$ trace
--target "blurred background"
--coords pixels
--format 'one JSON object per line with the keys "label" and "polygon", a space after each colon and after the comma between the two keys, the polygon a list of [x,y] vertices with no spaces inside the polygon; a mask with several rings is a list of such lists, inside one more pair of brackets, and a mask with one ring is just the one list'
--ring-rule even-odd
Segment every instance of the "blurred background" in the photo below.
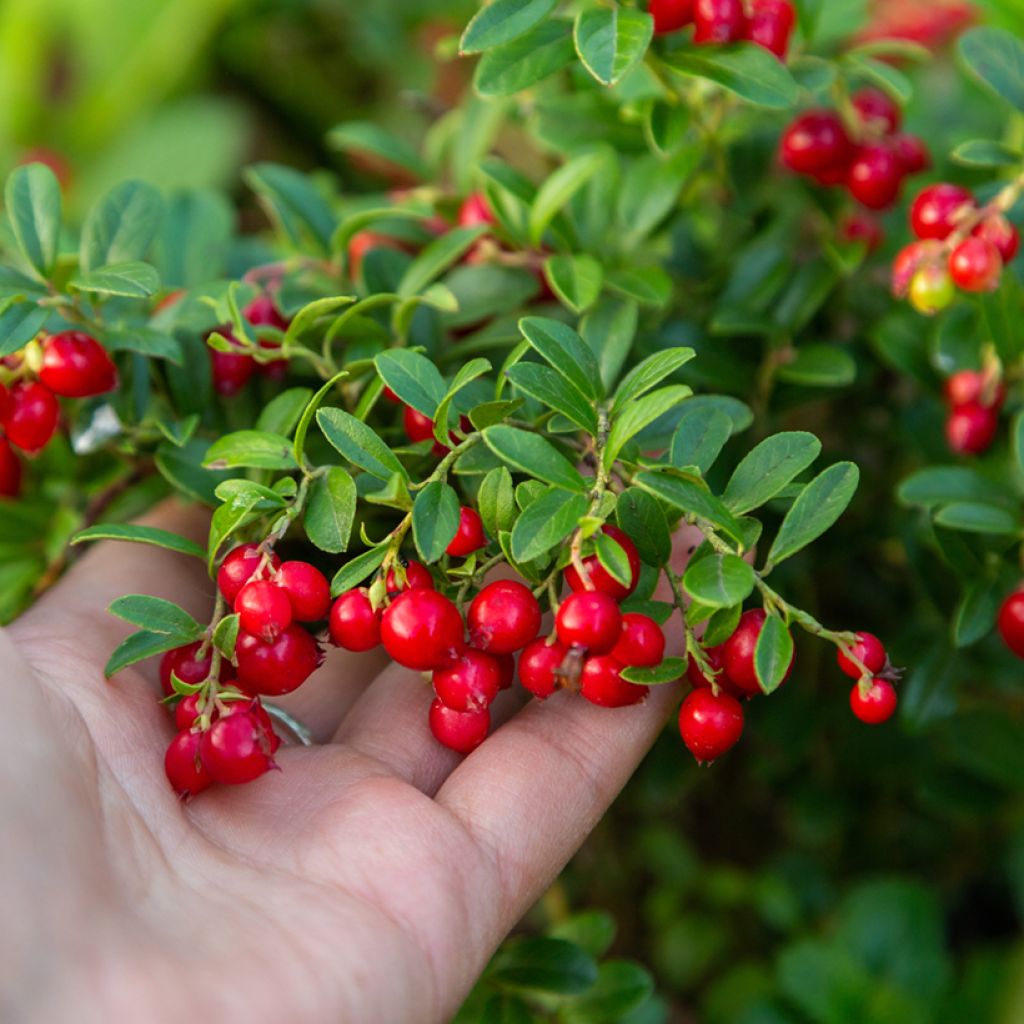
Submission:
{"label": "blurred background", "polygon": [[[952,716],[950,667],[919,661],[945,623],[897,570],[902,561],[922,557],[907,540],[909,512],[895,507],[890,470],[878,466],[877,504],[861,499],[827,546],[814,548],[815,587],[801,577],[784,581],[794,600],[826,619],[900,638],[907,660],[919,659],[901,726],[871,731],[851,722],[842,700],[818,701],[828,673],[811,650],[786,694],[752,707],[748,742],[714,769],[695,769],[674,736],[665,736],[610,815],[525,926],[546,927],[573,909],[607,910],[619,924],[614,952],[646,963],[655,975],[662,1006],[631,1024],[663,1019],[710,1024],[1020,1024],[1024,1019],[1024,735],[1018,721],[967,703]],[[60,170],[72,218],[118,180],[139,176],[162,186],[217,186],[246,204],[239,169],[255,159],[331,169],[354,187],[360,176],[323,142],[329,128],[345,120],[375,121],[417,140],[423,121],[444,111],[464,91],[472,66],[453,60],[455,39],[477,4],[464,0],[201,0],[0,0],[0,171],[28,158],[45,159]],[[1024,0],[993,0],[951,5],[950,34],[975,17],[1021,31]],[[822,0],[838,35],[865,22],[866,0]],[[873,23],[889,30],[930,0],[875,3]],[[941,58],[927,73],[932,97],[956,104],[952,67]],[[1020,711],[1020,678],[986,678]],[[942,110],[934,106],[919,116],[941,123]]]}

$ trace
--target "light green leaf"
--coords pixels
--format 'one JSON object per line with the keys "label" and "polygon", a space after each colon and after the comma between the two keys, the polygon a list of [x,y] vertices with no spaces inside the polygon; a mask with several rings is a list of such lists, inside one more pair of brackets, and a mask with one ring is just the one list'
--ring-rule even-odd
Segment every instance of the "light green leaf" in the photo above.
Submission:
{"label": "light green leaf", "polygon": [[754,665],[757,678],[763,692],[770,694],[779,687],[787,675],[793,656],[794,644],[790,633],[785,624],[778,616],[768,614],[758,638],[754,654]]}
{"label": "light green leaf", "polygon": [[797,102],[798,90],[795,80],[783,64],[772,54],[757,44],[744,42],[722,46],[697,46],[675,52],[665,59],[670,68],[683,74],[710,79],[751,103],[760,106],[782,110],[791,108]]}
{"label": "light green leaf", "polygon": [[331,553],[340,553],[347,550],[357,509],[357,492],[355,483],[350,475],[343,467],[329,467],[326,474],[317,478],[310,489],[308,505],[305,512],[304,524],[308,538],[318,549]]}
{"label": "light green leaf", "polygon": [[582,312],[594,304],[599,296],[602,288],[604,271],[599,261],[588,255],[554,254],[545,261],[544,270],[545,277],[554,292],[562,302],[576,313]]}
{"label": "light green leaf", "polygon": [[460,41],[460,53],[467,54],[481,52],[510,42],[527,32],[544,19],[555,8],[557,0],[495,0],[483,7],[468,24]]}
{"label": "light green leaf", "polygon": [[613,419],[602,462],[606,470],[611,467],[627,442],[646,427],[690,396],[693,391],[686,385],[670,385],[651,393],[632,400],[625,404]]}
{"label": "light green leaf", "polygon": [[84,274],[75,275],[69,282],[69,287],[79,290],[100,294],[139,298],[155,295],[160,289],[159,275],[154,267],[145,263],[135,261],[108,265]]}
{"label": "light green leaf", "polygon": [[574,25],[574,43],[581,61],[594,78],[606,85],[614,85],[624,77],[644,55],[653,37],[654,23],[650,13],[616,6],[609,8],[589,8],[581,11]]}
{"label": "light green leaf", "polygon": [[559,20],[547,20],[512,41],[489,50],[481,59],[475,72],[474,83],[476,89],[483,97],[508,96],[521,92],[569,64],[575,58],[569,23]]}
{"label": "light green leaf", "polygon": [[255,430],[243,430],[226,435],[211,444],[204,459],[204,467],[211,469],[229,469],[241,467],[284,470],[296,468],[289,439],[281,435]]}
{"label": "light green leaf", "polygon": [[683,587],[695,600],[714,608],[725,608],[740,604],[749,596],[754,587],[755,579],[754,570],[746,561],[733,554],[713,554],[698,560],[687,569],[683,579]]}
{"label": "light green leaf", "polygon": [[599,150],[581,154],[568,161],[547,178],[538,190],[530,211],[529,220],[530,237],[535,244],[540,244],[547,227],[558,213],[583,186],[605,165],[609,158],[606,151]]}
{"label": "light green leaf", "polygon": [[205,550],[193,542],[168,531],[153,527],[125,524],[99,524],[80,531],[71,539],[72,545],[100,540],[112,540],[134,542],[152,545],[201,559],[205,559]]}
{"label": "light green leaf", "polygon": [[19,248],[32,267],[44,278],[49,277],[55,266],[58,253],[62,206],[60,185],[52,170],[41,163],[33,163],[17,168],[8,176],[5,193],[6,211]]}
{"label": "light green leaf", "polygon": [[591,350],[574,330],[561,322],[553,319],[533,316],[524,318],[518,322],[523,335],[532,347],[588,400],[596,400],[602,395],[600,372],[596,359]]}

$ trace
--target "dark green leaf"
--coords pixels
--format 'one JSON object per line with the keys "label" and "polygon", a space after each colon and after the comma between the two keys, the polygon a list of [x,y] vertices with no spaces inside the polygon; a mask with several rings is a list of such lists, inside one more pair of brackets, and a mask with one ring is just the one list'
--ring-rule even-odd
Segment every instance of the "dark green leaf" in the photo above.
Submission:
{"label": "dark green leaf", "polygon": [[1019,111],[1024,113],[1024,44],[1013,34],[1003,29],[985,26],[975,28],[962,35],[958,44],[960,56],[970,71],[993,92]]}
{"label": "dark green leaf", "polygon": [[509,96],[526,89],[569,64],[573,60],[574,52],[569,24],[560,20],[550,20],[541,23],[517,39],[488,51],[481,59],[476,70],[474,81],[477,91],[483,96]]}
{"label": "dark green leaf", "polygon": [[203,633],[203,627],[187,612],[175,603],[159,598],[146,595],[128,595],[117,599],[110,605],[109,610],[112,614],[151,633],[174,636],[179,638],[179,643],[184,644],[196,640]]}
{"label": "dark green leaf", "polygon": [[588,483],[566,458],[541,436],[516,428],[505,425],[496,425],[483,430],[483,438],[488,447],[501,459],[515,469],[537,479],[571,491],[584,492],[588,489]]}
{"label": "dark green leaf", "polygon": [[484,226],[454,228],[432,242],[424,249],[408,267],[398,285],[398,293],[404,297],[416,295],[447,269],[458,261],[479,239],[488,229]]}
{"label": "dark green leaf", "polygon": [[669,67],[684,74],[710,79],[751,103],[774,109],[789,109],[796,103],[798,92],[796,82],[783,64],[771,53],[754,43],[739,43],[726,46],[699,46],[675,52],[668,59]]}
{"label": "dark green leaf", "polygon": [[644,1004],[653,995],[654,983],[650,973],[638,964],[626,960],[612,959],[600,964],[597,981],[594,986],[566,1008],[566,1024],[617,1024]]}
{"label": "dark green leaf", "polygon": [[317,410],[316,419],[327,440],[341,454],[352,463],[381,480],[387,481],[394,472],[405,478],[407,474],[401,463],[380,437],[367,425],[341,409],[328,408]]}
{"label": "dark green leaf", "polygon": [[587,511],[587,500],[585,496],[571,493],[557,488],[551,488],[530,504],[515,522],[511,537],[512,553],[517,561],[524,562],[539,558],[565,539],[576,527],[579,520]]}
{"label": "dark green leaf", "polygon": [[418,552],[425,563],[430,564],[439,560],[458,530],[460,518],[460,503],[456,493],[447,483],[437,480],[429,483],[417,494],[412,511],[412,524],[414,540]]}
{"label": "dark green leaf", "polygon": [[690,565],[683,577],[683,587],[694,599],[709,607],[724,608],[740,604],[749,596],[753,589],[755,581],[754,570],[747,562],[735,555],[727,554],[713,554]]}
{"label": "dark green leaf", "polygon": [[1016,500],[1011,490],[991,480],[972,468],[959,466],[933,466],[916,472],[902,482],[897,491],[897,495],[902,504],[929,507],[937,505],[959,502],[1012,505]]}
{"label": "dark green leaf", "polygon": [[631,667],[622,670],[622,676],[626,681],[640,685],[661,685],[677,681],[683,677],[687,669],[687,663],[685,659],[678,657],[668,657],[656,666],[647,668]]}
{"label": "dark green leaf", "polygon": [[856,365],[851,355],[844,349],[837,346],[820,344],[798,346],[792,360],[779,366],[777,373],[779,380],[806,387],[841,387],[852,383],[856,375]]}
{"label": "dark green leaf", "polygon": [[297,465],[304,465],[304,457],[305,442],[309,427],[317,411],[330,392],[338,385],[340,381],[348,376],[348,371],[340,371],[323,385],[310,400],[300,418],[295,430],[293,449],[293,454]]}
{"label": "dark green leaf", "polygon": [[293,387],[285,390],[270,401],[262,410],[256,422],[256,430],[288,437],[299,421],[313,394],[311,389],[303,387]]}
{"label": "dark green leaf", "polygon": [[335,226],[335,218],[327,201],[307,176],[291,168],[271,163],[257,163],[244,171],[245,181],[258,196],[272,217],[294,246],[300,245],[307,235],[325,255],[330,252],[331,239]]}
{"label": "dark green leaf", "polygon": [[[672,464],[678,468],[696,467],[703,473],[707,473],[718,457],[732,433],[734,423],[725,412],[709,404],[685,409],[679,421],[672,440],[669,458]],[[694,400],[690,400],[687,405],[691,405]]]}
{"label": "dark green leaf", "polygon": [[508,941],[496,954],[487,970],[486,977],[492,984],[502,987],[547,993],[554,995],[574,995],[585,991],[593,985],[597,978],[597,965],[582,949],[566,941],[552,938],[522,938]]}
{"label": "dark green leaf", "polygon": [[1003,508],[986,504],[964,502],[947,505],[937,511],[934,522],[947,528],[976,533],[1013,536],[1022,534],[1022,526],[1019,516]]}
{"label": "dark green leaf", "polygon": [[693,348],[679,347],[662,350],[652,355],[642,361],[624,377],[615,393],[612,409],[613,416],[631,400],[637,398],[655,386],[693,358],[695,354]]}
{"label": "dark green leaf", "polygon": [[357,506],[357,495],[356,486],[350,474],[342,467],[330,467],[324,476],[318,477],[312,485],[304,518],[304,525],[310,542],[321,550],[332,553],[340,553],[347,550]]}
{"label": "dark green leaf", "polygon": [[103,332],[101,336],[106,348],[111,351],[132,351],[148,357],[164,359],[179,366],[183,365],[185,356],[182,345],[175,335],[148,327],[133,327]]}
{"label": "dark green leaf", "polygon": [[159,276],[155,268],[145,263],[134,261],[107,265],[87,273],[74,276],[69,282],[69,287],[82,291],[100,294],[139,298],[148,297],[157,293],[160,288]]}
{"label": "dark green leaf", "polygon": [[551,288],[562,302],[576,313],[580,313],[592,306],[599,297],[603,283],[603,266],[594,258],[585,254],[554,254],[545,261],[544,274]]}
{"label": "dark green leaf", "polygon": [[9,355],[21,349],[41,331],[49,317],[50,311],[44,307],[39,307],[34,302],[7,302],[0,307],[0,356]]}
{"label": "dark green leaf", "polygon": [[548,226],[560,210],[564,208],[578,191],[608,163],[609,156],[604,150],[581,153],[561,166],[545,180],[538,190],[529,214],[530,238],[539,245]]}
{"label": "dark green leaf", "polygon": [[328,143],[343,152],[368,153],[409,172],[417,179],[429,178],[429,169],[414,147],[402,138],[371,122],[359,121],[341,124],[333,128],[328,134]]}
{"label": "dark green leaf", "polygon": [[524,337],[534,349],[588,400],[595,400],[601,397],[600,373],[597,362],[591,350],[575,331],[559,321],[542,317],[528,317],[519,321],[519,327]]}
{"label": "dark green leaf", "polygon": [[598,532],[593,538],[596,554],[601,565],[612,578],[624,586],[629,586],[632,581],[632,572],[629,557],[621,545],[611,537],[602,532]]}
{"label": "dark green leaf", "polygon": [[550,936],[568,941],[582,948],[593,957],[598,958],[606,954],[615,938],[616,928],[615,918],[609,912],[598,910],[591,910],[577,913],[554,924],[549,930]]}
{"label": "dark green leaf", "polygon": [[1004,588],[999,580],[988,577],[972,581],[965,589],[955,612],[952,624],[952,635],[954,644],[959,648],[970,646],[983,638],[993,629],[1001,605],[1005,597]]}
{"label": "dark green leaf", "polygon": [[518,389],[541,402],[545,406],[562,414],[583,430],[595,436],[598,427],[596,410],[578,391],[553,369],[534,363],[521,362],[507,370],[507,376]]}
{"label": "dark green leaf", "polygon": [[632,347],[638,321],[638,309],[635,302],[614,297],[603,297],[580,323],[580,333],[587,346],[595,355],[599,364],[600,379],[606,392],[610,389],[619,375]]}
{"label": "dark green leaf", "polygon": [[611,289],[643,305],[657,307],[665,307],[672,297],[673,282],[669,275],[659,266],[624,268],[606,272],[606,285]]}
{"label": "dark green leaf", "polygon": [[671,537],[664,511],[656,499],[638,487],[629,487],[619,495],[616,505],[616,515],[619,526],[634,542],[643,561],[649,565],[656,566],[667,564],[671,554]]}
{"label": "dark green leaf", "polygon": [[332,596],[336,596],[360,584],[381,565],[389,549],[389,544],[385,543],[360,554],[341,567],[332,580],[331,587]]}
{"label": "dark green leaf", "polygon": [[822,445],[813,434],[802,432],[785,432],[768,437],[748,453],[736,468],[723,493],[723,501],[735,512],[741,515],[759,507],[777,495],[798,475],[813,463],[820,453]]}
{"label": "dark green leaf", "polygon": [[439,370],[429,359],[419,353],[406,349],[390,349],[375,356],[374,363],[381,377],[387,385],[403,402],[432,419],[438,407],[445,397],[447,388]]}
{"label": "dark green leaf", "polygon": [[794,647],[792,637],[784,622],[778,616],[768,615],[758,638],[754,654],[755,670],[759,684],[765,693],[772,693],[784,681],[792,661]]}
{"label": "dark green leaf", "polygon": [[517,512],[515,501],[514,486],[510,472],[506,467],[502,466],[488,472],[481,484],[477,500],[477,506],[486,531],[491,537],[497,537],[500,532],[510,530],[514,524]]}
{"label": "dark green leaf", "polygon": [[682,402],[692,394],[692,390],[686,385],[670,385],[624,404],[613,418],[611,428],[603,457],[604,468],[610,469],[626,443],[649,425]]}
{"label": "dark green leaf", "polygon": [[20,250],[32,267],[45,279],[52,273],[57,260],[61,222],[61,192],[58,180],[50,168],[40,163],[33,163],[16,168],[7,178],[5,195],[6,212]]}
{"label": "dark green leaf", "polygon": [[141,631],[132,634],[122,641],[113,652],[104,669],[105,678],[110,678],[129,666],[176,648],[182,645],[182,641],[175,635],[150,633],[145,631]]}
{"label": "dark green leaf", "polygon": [[193,542],[168,531],[153,527],[127,524],[102,524],[89,527],[75,534],[71,543],[76,544],[100,540],[113,540],[134,542],[152,545],[201,559],[205,559],[206,551]]}
{"label": "dark green leaf", "polygon": [[730,510],[699,481],[689,478],[651,472],[641,472],[636,479],[636,484],[685,514],[705,520],[726,533],[741,546],[744,542],[744,528]]}

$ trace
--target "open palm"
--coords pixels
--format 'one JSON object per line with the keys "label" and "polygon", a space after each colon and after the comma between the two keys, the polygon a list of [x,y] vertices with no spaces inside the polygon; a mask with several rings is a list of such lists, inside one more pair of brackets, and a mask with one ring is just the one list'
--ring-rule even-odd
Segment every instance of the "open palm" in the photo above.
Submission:
{"label": "open palm", "polygon": [[[101,667],[125,630],[104,611],[111,599],[131,591],[175,600],[201,616],[209,611],[212,587],[196,562],[156,549],[104,543],[90,552],[35,608],[0,635],[2,650],[0,753],[4,833],[0,848],[7,946],[0,962],[0,1016],[3,1020],[272,1021],[433,1022],[450,1018],[499,942],[571,856],[629,776],[663,723],[674,694],[662,686],[641,706],[609,712],[563,693],[519,710],[514,696],[504,693],[495,711],[504,724],[464,761],[434,742],[425,724],[431,693],[421,676],[371,656],[333,652],[325,666],[284,705],[316,735],[316,746],[283,748],[277,756],[281,769],[244,788],[217,787],[181,806],[163,776],[162,753],[174,731],[150,667],[104,681]],[[169,504],[148,521],[184,533],[202,532],[201,514]]]}

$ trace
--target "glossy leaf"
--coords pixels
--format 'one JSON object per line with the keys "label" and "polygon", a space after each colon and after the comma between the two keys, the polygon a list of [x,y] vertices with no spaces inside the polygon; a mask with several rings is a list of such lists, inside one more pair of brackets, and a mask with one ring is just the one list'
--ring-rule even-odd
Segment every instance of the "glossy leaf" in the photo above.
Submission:
{"label": "glossy leaf", "polygon": [[341,409],[333,408],[322,408],[317,411],[316,420],[329,443],[350,462],[381,480],[386,482],[395,472],[404,478],[408,474],[397,457],[371,427]]}
{"label": "glossy leaf", "polygon": [[588,503],[585,496],[552,487],[526,507],[515,522],[511,538],[511,548],[514,558],[521,563],[541,557],[568,537],[576,527],[580,519],[587,511]]}
{"label": "glossy leaf", "polygon": [[462,54],[478,53],[510,42],[527,32],[544,19],[555,8],[557,0],[494,0],[479,11],[468,24],[461,38],[459,48]]}
{"label": "glossy leaf", "polygon": [[331,553],[340,553],[347,550],[357,508],[357,492],[355,483],[350,475],[343,467],[329,467],[325,474],[315,479],[310,489],[308,505],[304,517],[304,525],[309,539],[318,549]]}
{"label": "glossy leaf", "polygon": [[736,514],[743,514],[759,507],[777,495],[798,475],[811,465],[820,454],[821,444],[813,434],[802,432],[785,432],[766,438],[746,455],[737,467],[725,488],[722,499]]}
{"label": "glossy leaf", "polygon": [[437,480],[429,483],[417,494],[412,511],[412,524],[415,546],[423,561],[430,564],[439,560],[458,530],[460,518],[460,504],[456,492],[445,482]]}
{"label": "glossy leaf", "polygon": [[20,250],[31,266],[44,278],[49,277],[55,266],[58,252],[62,207],[60,185],[52,170],[41,163],[32,163],[17,168],[8,176],[5,193],[5,206],[8,219]]}
{"label": "glossy leaf", "polygon": [[601,7],[585,9],[577,16],[574,28],[574,43],[581,61],[594,78],[605,85],[614,85],[624,77],[643,56],[653,37],[654,24],[651,15],[645,12],[616,6],[608,8]]}
{"label": "glossy leaf", "polygon": [[570,491],[583,492],[588,488],[587,482],[568,460],[541,436],[511,426],[497,425],[483,430],[483,437],[486,444],[496,455],[513,468],[539,480]]}

